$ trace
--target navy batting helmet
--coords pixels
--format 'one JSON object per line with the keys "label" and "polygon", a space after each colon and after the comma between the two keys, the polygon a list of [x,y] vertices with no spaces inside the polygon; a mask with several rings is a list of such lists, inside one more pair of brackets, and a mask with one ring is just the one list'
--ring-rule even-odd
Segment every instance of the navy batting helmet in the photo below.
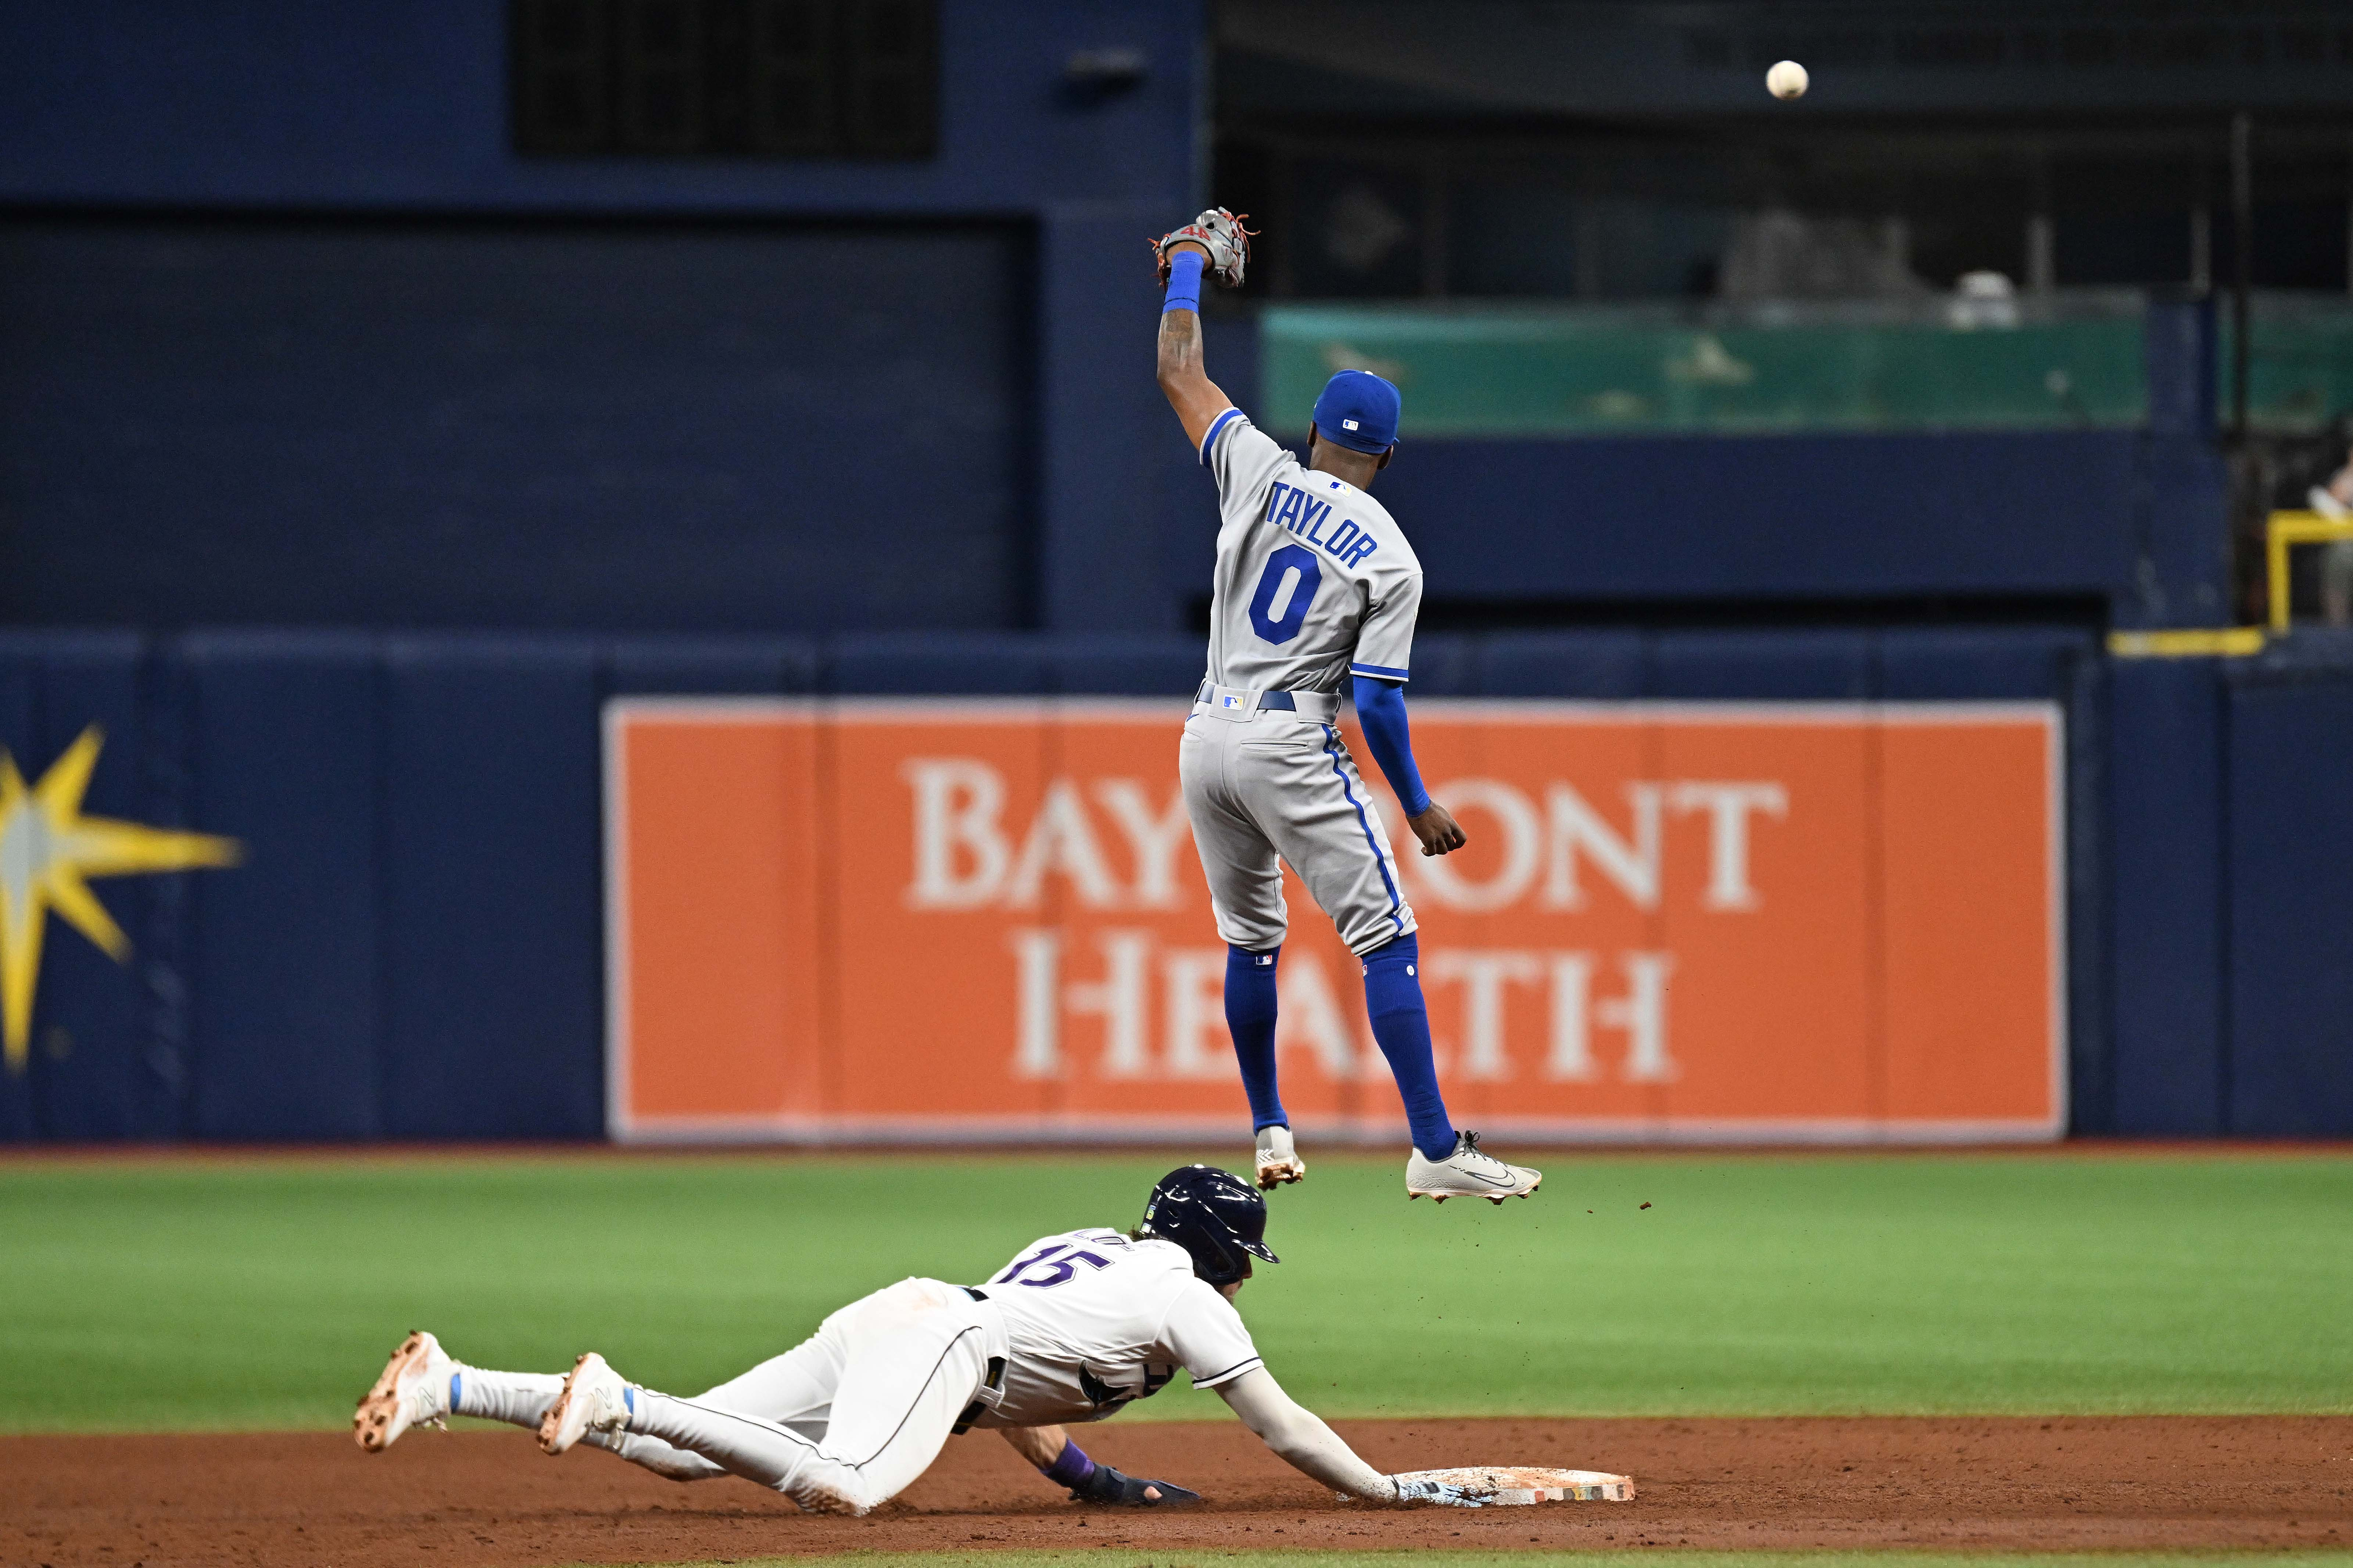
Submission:
{"label": "navy batting helmet", "polygon": [[1174,1170],[1156,1184],[1148,1199],[1139,1234],[1176,1243],[1192,1257],[1196,1276],[1218,1288],[1247,1277],[1250,1271],[1250,1256],[1272,1263],[1281,1261],[1263,1241],[1267,1213],[1264,1201],[1250,1182],[1224,1170],[1200,1163]]}

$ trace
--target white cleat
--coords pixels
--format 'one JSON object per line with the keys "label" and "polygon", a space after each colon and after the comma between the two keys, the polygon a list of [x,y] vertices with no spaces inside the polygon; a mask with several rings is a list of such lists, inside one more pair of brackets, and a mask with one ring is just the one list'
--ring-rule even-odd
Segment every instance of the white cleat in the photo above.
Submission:
{"label": "white cleat", "polygon": [[455,1364],[430,1332],[412,1331],[392,1355],[380,1376],[354,1410],[353,1424],[356,1441],[364,1451],[376,1454],[387,1448],[413,1426],[430,1425],[447,1430],[449,1383]]}
{"label": "white cleat", "polygon": [[1499,1205],[1508,1196],[1528,1197],[1539,1187],[1541,1172],[1504,1163],[1479,1150],[1476,1132],[1460,1132],[1456,1147],[1446,1160],[1428,1161],[1417,1147],[1409,1156],[1405,1181],[1409,1199],[1428,1196],[1441,1204],[1450,1196],[1482,1195]]}
{"label": "white cleat", "polygon": [[625,1429],[631,1413],[629,1387],[598,1353],[591,1352],[579,1356],[558,1397],[541,1422],[536,1438],[542,1449],[552,1457],[561,1455],[590,1432],[611,1433]]}
{"label": "white cleat", "polygon": [[1303,1180],[1306,1173],[1305,1163],[1295,1152],[1291,1130],[1286,1126],[1276,1124],[1259,1130],[1256,1142],[1256,1183],[1261,1189],[1270,1191],[1279,1184],[1294,1184]]}

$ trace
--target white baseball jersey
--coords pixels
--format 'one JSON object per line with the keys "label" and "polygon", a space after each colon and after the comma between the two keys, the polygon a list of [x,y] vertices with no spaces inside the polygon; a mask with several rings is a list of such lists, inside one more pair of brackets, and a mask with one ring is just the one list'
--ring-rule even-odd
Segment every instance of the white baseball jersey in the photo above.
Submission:
{"label": "white baseball jersey", "polygon": [[1200,458],[1215,477],[1221,500],[1207,669],[1211,682],[1240,689],[1338,693],[1350,673],[1406,680],[1423,581],[1419,563],[1393,519],[1371,496],[1325,473],[1308,470],[1234,408],[1220,415],[1203,440]]}
{"label": "white baseball jersey", "polygon": [[1194,1274],[1191,1257],[1176,1243],[1156,1239],[1133,1241],[1117,1230],[1092,1227],[1040,1238],[980,1288],[999,1307],[1008,1342],[1002,1391],[974,1426],[1003,1426],[1075,1423],[1107,1418],[1129,1401],[1154,1394],[1184,1367],[1196,1387],[1215,1387],[1262,1364],[1233,1303]]}

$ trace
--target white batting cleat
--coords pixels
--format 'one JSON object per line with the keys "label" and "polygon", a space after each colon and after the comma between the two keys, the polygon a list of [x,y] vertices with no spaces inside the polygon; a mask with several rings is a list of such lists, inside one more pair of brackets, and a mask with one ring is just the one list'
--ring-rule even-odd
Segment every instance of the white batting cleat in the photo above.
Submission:
{"label": "white batting cleat", "polygon": [[357,1405],[353,1418],[355,1439],[364,1451],[376,1454],[387,1448],[413,1426],[427,1425],[447,1430],[449,1383],[455,1364],[430,1332],[412,1331],[394,1352],[375,1384]]}
{"label": "white batting cleat", "polygon": [[1476,1132],[1460,1132],[1454,1152],[1442,1161],[1429,1161],[1417,1147],[1411,1152],[1407,1167],[1406,1184],[1409,1199],[1428,1196],[1442,1204],[1449,1196],[1482,1195],[1499,1205],[1508,1196],[1526,1197],[1535,1191],[1543,1179],[1540,1171],[1506,1163],[1480,1150]]}
{"label": "white batting cleat", "polygon": [[537,1436],[539,1445],[549,1456],[560,1456],[590,1432],[611,1433],[625,1430],[631,1413],[631,1389],[598,1353],[591,1352],[579,1356],[558,1397],[541,1421]]}
{"label": "white batting cleat", "polygon": [[1296,1154],[1291,1131],[1286,1125],[1275,1124],[1259,1130],[1256,1141],[1256,1183],[1261,1189],[1270,1191],[1279,1184],[1294,1184],[1303,1180],[1306,1173],[1305,1163]]}

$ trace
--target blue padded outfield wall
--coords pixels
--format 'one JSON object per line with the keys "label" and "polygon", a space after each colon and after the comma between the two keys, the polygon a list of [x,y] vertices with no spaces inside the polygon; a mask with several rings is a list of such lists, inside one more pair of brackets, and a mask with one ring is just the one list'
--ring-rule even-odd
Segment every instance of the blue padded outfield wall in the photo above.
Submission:
{"label": "blue padded outfield wall", "polygon": [[[0,637],[0,741],[34,779],[90,723],[107,735],[85,807],[90,813],[234,836],[246,850],[237,868],[105,879],[97,887],[137,947],[120,967],[54,918],[26,1069],[0,1078],[0,1127],[11,1137],[193,1136],[236,1139],[596,1137],[603,1130],[600,708],[607,696],[649,693],[1110,693],[1181,698],[1199,678],[1198,640],[988,635],[844,637],[828,642],[226,633],[169,638],[15,632]],[[1702,699],[2042,698],[2091,713],[2100,663],[2087,636],[2029,631],[1854,633],[1802,635],[1594,633],[1423,639],[1416,682],[1424,694]],[[2078,969],[2077,1039],[2097,1042],[2095,966]],[[2095,933],[2078,931],[2070,947],[2095,952]],[[2088,857],[2071,879],[2097,879]]]}
{"label": "blue padded outfield wall", "polygon": [[2343,1136],[2353,1130],[2353,816],[2342,808],[2342,784],[2353,761],[2353,640],[2313,630],[2252,659],[2115,660],[2111,715],[2116,752],[2108,837],[2113,865],[2115,1037],[2111,1110],[2118,1130],[2155,1134],[2203,1135],[2242,1133]]}
{"label": "blue padded outfield wall", "polygon": [[[26,1068],[0,1077],[0,1132],[10,1138],[583,1138],[603,1131],[599,710],[605,697],[634,693],[1183,693],[1198,676],[1199,647],[1191,637],[857,637],[825,641],[226,633],[180,637],[16,633],[0,636],[0,742],[33,779],[90,723],[107,735],[84,807],[89,813],[235,836],[246,851],[238,868],[104,879],[97,889],[136,947],[121,966],[53,918]],[[1536,633],[1425,639],[1416,660],[1423,694],[1760,700],[2057,699],[2069,714],[2072,1080],[2077,1130],[2134,1133],[2343,1134],[2353,1130],[2345,1062],[2353,1047],[2353,831],[2332,795],[2353,756],[2353,660],[2108,660],[2084,633],[1955,629],[1778,633]]]}

